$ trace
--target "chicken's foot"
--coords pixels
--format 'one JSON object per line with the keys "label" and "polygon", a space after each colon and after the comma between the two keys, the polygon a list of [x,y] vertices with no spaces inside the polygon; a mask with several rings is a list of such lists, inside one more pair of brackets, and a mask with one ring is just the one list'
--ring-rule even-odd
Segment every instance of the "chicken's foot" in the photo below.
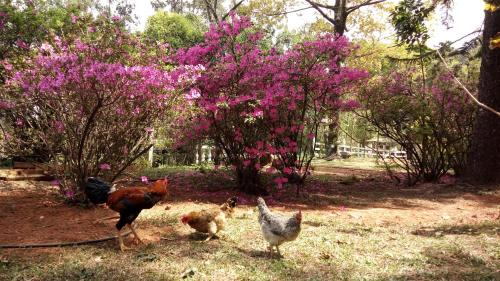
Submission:
{"label": "chicken's foot", "polygon": [[211,234],[202,242],[207,242],[213,238],[214,236],[215,235]]}
{"label": "chicken's foot", "polygon": [[140,244],[144,244],[145,243],[141,240],[134,227],[133,224],[128,224],[128,226],[131,230],[134,235],[134,240],[138,241]]}
{"label": "chicken's foot", "polygon": [[121,230],[118,230],[118,241],[120,249],[122,252],[128,250],[132,249],[124,245],[123,238],[121,232]]}
{"label": "chicken's foot", "polygon": [[282,256],[280,252],[279,248],[276,244],[275,248],[276,246],[277,253],[279,258],[283,257]]}
{"label": "chicken's foot", "polygon": [[271,245],[268,246],[269,253],[269,257],[272,258],[273,254],[273,246]]}

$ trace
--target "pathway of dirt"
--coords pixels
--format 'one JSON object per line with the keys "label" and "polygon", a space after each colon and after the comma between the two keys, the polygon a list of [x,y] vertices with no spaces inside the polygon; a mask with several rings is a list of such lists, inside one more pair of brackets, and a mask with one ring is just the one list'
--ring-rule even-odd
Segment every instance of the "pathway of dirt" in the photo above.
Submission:
{"label": "pathway of dirt", "polygon": [[[423,185],[413,188],[396,187],[388,183],[370,180],[369,182],[360,182],[348,185],[344,185],[334,181],[323,183],[312,182],[308,194],[297,199],[292,192],[271,196],[266,199],[273,208],[279,211],[289,212],[299,208],[304,210],[304,217],[309,212],[321,213],[322,215],[336,217],[367,225],[413,225],[426,227],[434,225],[453,224],[474,224],[484,221],[500,220],[500,193],[498,189],[484,192],[478,192],[465,189],[452,185]],[[116,214],[105,207],[89,208],[65,205],[55,189],[45,182],[0,182],[0,244],[16,244],[76,241],[101,238],[116,234],[113,221],[95,224],[97,219]],[[169,206],[175,208],[190,204],[207,203],[220,203],[235,192],[226,190],[212,193],[200,190],[195,190],[183,185],[183,181],[175,177],[171,182],[170,193],[166,202],[154,207],[156,211],[168,211]],[[163,233],[175,231],[172,226],[157,227],[148,225],[147,228],[141,228],[141,233],[147,241],[158,241]],[[241,200],[238,212],[253,212],[256,198],[237,193]]]}

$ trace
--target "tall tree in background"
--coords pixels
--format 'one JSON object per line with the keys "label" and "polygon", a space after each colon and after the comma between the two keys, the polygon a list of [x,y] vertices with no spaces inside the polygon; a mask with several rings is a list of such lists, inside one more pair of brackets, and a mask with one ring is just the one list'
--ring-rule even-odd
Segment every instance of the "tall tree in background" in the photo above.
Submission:
{"label": "tall tree in background", "polygon": [[[497,116],[481,107],[476,118],[474,125],[468,162],[466,173],[470,181],[478,183],[500,183],[500,120]],[[483,29],[481,54],[482,55],[478,96],[479,102],[487,105],[497,111],[500,110],[500,70],[500,0],[485,0],[485,18]],[[412,22],[408,20],[400,21],[405,24],[394,25],[399,38],[408,39],[404,43],[413,44],[411,39],[421,31],[417,26],[422,26],[429,14],[439,5],[443,5],[448,9],[452,3],[452,0],[434,0],[431,4],[425,11],[424,16]],[[399,3],[398,7],[412,5],[419,5],[423,2],[420,0],[404,0]],[[393,14],[393,19],[403,16],[397,8]]]}
{"label": "tall tree in background", "polygon": [[[334,31],[339,35],[343,35],[347,30],[347,22],[349,15],[363,7],[370,6],[380,3],[385,2],[385,0],[365,0],[361,1],[351,0],[335,0],[334,4],[325,3],[311,0],[304,0],[308,3],[321,14],[323,18],[324,18],[334,26]],[[326,157],[337,152],[337,146],[336,144],[339,137],[339,114],[333,114],[330,118],[327,130],[324,137],[326,150]]]}
{"label": "tall tree in background", "polygon": [[[479,183],[500,183],[500,119],[492,113],[481,108],[478,113],[474,126],[472,144],[468,166],[468,176],[471,181]],[[478,97],[479,101],[499,111],[500,111],[500,7],[500,0],[491,0],[486,2],[485,16],[482,45],[482,60],[480,74],[479,92]]]}
{"label": "tall tree in background", "polygon": [[[347,20],[349,15],[363,7],[373,5],[387,1],[385,0],[365,0],[361,1],[351,0],[335,0],[335,4],[324,3],[316,1],[308,0],[304,0],[307,2],[323,16],[327,20],[334,26],[334,31],[340,35],[343,35],[347,30]],[[333,12],[333,16],[331,15]]]}
{"label": "tall tree in background", "polygon": [[224,8],[225,0],[190,0],[192,1],[184,0],[151,0],[151,4],[155,10],[164,9],[168,7],[170,11],[181,14],[190,13],[195,14],[201,16],[211,23],[217,23],[222,21],[226,19],[231,11],[236,10],[246,0],[230,1],[230,8],[228,9]]}
{"label": "tall tree in background", "polygon": [[170,13],[163,11],[157,11],[155,14],[148,18],[144,34],[145,37],[151,40],[164,43],[167,43],[172,47],[176,49],[190,47],[203,40],[203,34],[206,28],[201,21],[196,15],[190,14],[185,16],[177,13]]}

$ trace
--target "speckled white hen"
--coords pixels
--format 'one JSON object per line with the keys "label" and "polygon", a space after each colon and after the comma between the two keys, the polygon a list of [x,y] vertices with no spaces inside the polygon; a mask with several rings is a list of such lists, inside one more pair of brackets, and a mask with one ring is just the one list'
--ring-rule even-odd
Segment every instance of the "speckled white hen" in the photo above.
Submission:
{"label": "speckled white hen", "polygon": [[273,254],[273,247],[276,247],[276,251],[280,257],[281,255],[279,247],[282,243],[295,240],[300,234],[302,217],[301,211],[299,211],[289,218],[284,217],[280,215],[272,213],[267,206],[263,198],[259,197],[258,202],[259,215],[258,219],[264,238],[269,244],[269,249],[271,258]]}

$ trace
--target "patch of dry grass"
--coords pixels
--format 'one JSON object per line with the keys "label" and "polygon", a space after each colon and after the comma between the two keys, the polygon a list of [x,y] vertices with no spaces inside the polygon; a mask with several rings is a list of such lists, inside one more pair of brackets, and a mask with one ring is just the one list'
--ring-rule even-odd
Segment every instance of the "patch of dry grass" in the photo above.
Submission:
{"label": "patch of dry grass", "polygon": [[[134,246],[132,251],[120,253],[115,241],[79,247],[44,250],[12,250],[0,252],[0,280],[178,280],[184,278],[190,280],[500,280],[500,220],[492,218],[499,209],[488,199],[494,195],[464,195],[443,187],[439,190],[424,186],[422,190],[405,190],[371,179],[360,177],[346,185],[344,177],[323,175],[313,177],[309,182],[309,194],[296,200],[292,198],[294,191],[273,193],[274,204],[270,204],[273,209],[292,214],[298,206],[303,209],[303,228],[298,240],[280,246],[284,259],[270,259],[265,251],[267,246],[262,237],[257,220],[254,198],[246,197],[244,205],[238,207],[235,215],[229,222],[223,235],[207,243],[200,243],[206,236],[193,234],[193,230],[179,222],[180,215],[190,211],[215,206],[213,202],[224,202],[230,192],[231,181],[224,173],[202,172],[189,169],[151,171],[160,177],[168,173],[174,187],[169,202],[144,211],[138,219],[140,233],[149,244]],[[485,212],[477,213],[479,208],[484,208]],[[108,226],[113,230],[113,221]]]}
{"label": "patch of dry grass", "polygon": [[[201,244],[202,235],[192,235],[192,230],[177,221],[182,213],[210,205],[206,204],[183,203],[174,205],[166,212],[162,205],[146,211],[139,217],[140,233],[146,233],[147,229],[157,226],[170,226],[172,231],[161,233],[162,240],[145,246],[136,246],[131,252],[119,253],[114,242],[81,247],[59,249],[44,255],[37,255],[30,259],[17,258],[14,254],[0,262],[0,280],[178,280],[184,276],[193,280],[411,280],[495,280],[498,276],[500,252],[499,247],[499,222],[491,222],[475,226],[456,226],[457,231],[443,231],[439,234],[419,233],[416,227],[383,226],[369,226],[344,219],[331,213],[314,211],[304,213],[303,229],[298,240],[281,246],[284,259],[269,259],[264,251],[266,246],[261,236],[254,207],[241,207],[230,221],[225,234],[220,238]],[[448,225],[436,226],[436,231],[453,227]],[[474,234],[458,230],[474,228]]]}

